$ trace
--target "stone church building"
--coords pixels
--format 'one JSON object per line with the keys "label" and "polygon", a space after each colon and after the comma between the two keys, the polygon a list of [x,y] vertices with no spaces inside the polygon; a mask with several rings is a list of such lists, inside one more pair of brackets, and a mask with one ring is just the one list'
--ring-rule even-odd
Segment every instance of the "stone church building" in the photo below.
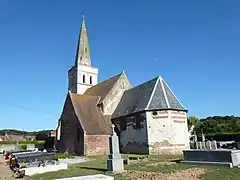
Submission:
{"label": "stone church building", "polygon": [[68,72],[68,91],[62,112],[58,122],[57,133],[57,148],[61,153],[66,152],[79,155],[85,155],[104,154],[108,153],[108,139],[111,132],[111,123],[115,124],[115,131],[119,134],[121,153],[127,153],[155,154],[166,153],[177,154],[182,152],[183,149],[189,148],[189,137],[187,123],[187,110],[179,101],[162,77],[158,77],[134,87],[130,83],[125,72],[123,72],[102,82],[98,83],[98,69],[91,65],[90,51],[85,20],[83,20],[78,42],[76,57],[74,66]]}

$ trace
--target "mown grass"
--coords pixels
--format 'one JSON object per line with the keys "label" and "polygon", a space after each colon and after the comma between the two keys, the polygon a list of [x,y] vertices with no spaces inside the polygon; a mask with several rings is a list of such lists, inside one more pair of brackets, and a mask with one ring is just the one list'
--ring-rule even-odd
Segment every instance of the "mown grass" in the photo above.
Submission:
{"label": "mown grass", "polygon": [[[106,164],[107,160],[107,156],[89,156],[92,160],[87,162],[78,164],[72,165],[66,170],[61,170],[57,172],[52,172],[41,174],[35,175],[30,178],[32,180],[49,180],[53,179],[71,177],[88,175],[99,174],[105,174],[109,175],[114,176],[116,180],[125,180],[129,179],[126,173],[115,175],[109,174],[107,171]],[[144,159],[130,163],[130,165],[125,165],[125,170],[132,170],[150,172],[154,172],[169,173],[179,171],[190,168],[195,167],[197,168],[198,166],[175,163],[173,163],[183,158],[180,156],[160,155],[152,156],[127,155],[122,155],[123,159],[130,156],[133,157],[144,157]],[[206,167],[200,166],[206,169],[206,174],[203,175],[201,179],[206,180],[239,180],[240,174],[240,169],[234,168],[233,169],[221,167]]]}
{"label": "mown grass", "polygon": [[54,155],[55,158],[60,159],[70,158],[74,158],[74,155],[69,154],[57,153]]}

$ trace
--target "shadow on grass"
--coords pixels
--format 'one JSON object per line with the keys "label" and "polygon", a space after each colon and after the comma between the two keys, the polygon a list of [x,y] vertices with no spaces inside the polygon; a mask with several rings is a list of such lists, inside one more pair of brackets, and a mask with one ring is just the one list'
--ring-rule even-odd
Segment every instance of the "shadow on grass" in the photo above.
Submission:
{"label": "shadow on grass", "polygon": [[182,161],[184,160],[182,159],[174,159],[176,160],[171,160],[168,162],[178,163],[178,164]]}
{"label": "shadow on grass", "polygon": [[107,170],[106,168],[101,168],[87,167],[80,167],[83,169],[94,170],[104,172],[104,173],[108,171]]}

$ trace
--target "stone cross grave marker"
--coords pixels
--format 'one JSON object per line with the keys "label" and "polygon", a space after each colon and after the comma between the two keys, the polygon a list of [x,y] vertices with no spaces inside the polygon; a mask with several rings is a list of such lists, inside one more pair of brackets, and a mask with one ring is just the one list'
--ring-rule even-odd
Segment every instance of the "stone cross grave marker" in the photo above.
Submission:
{"label": "stone cross grave marker", "polygon": [[114,130],[115,125],[112,125],[112,134],[109,138],[109,153],[107,163],[107,168],[109,172],[118,173],[124,171],[124,167],[123,160],[119,152],[119,140],[117,135],[115,131]]}

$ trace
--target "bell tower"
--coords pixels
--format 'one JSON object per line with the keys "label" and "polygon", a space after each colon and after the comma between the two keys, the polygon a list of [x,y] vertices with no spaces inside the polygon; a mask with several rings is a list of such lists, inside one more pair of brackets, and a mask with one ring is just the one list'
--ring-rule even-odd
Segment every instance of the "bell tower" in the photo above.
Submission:
{"label": "bell tower", "polygon": [[73,93],[82,94],[89,88],[97,84],[98,82],[98,69],[91,66],[91,62],[89,45],[88,40],[87,30],[84,18],[83,17],[81,29],[79,36],[76,55],[75,62],[74,66],[68,71],[68,90]]}

